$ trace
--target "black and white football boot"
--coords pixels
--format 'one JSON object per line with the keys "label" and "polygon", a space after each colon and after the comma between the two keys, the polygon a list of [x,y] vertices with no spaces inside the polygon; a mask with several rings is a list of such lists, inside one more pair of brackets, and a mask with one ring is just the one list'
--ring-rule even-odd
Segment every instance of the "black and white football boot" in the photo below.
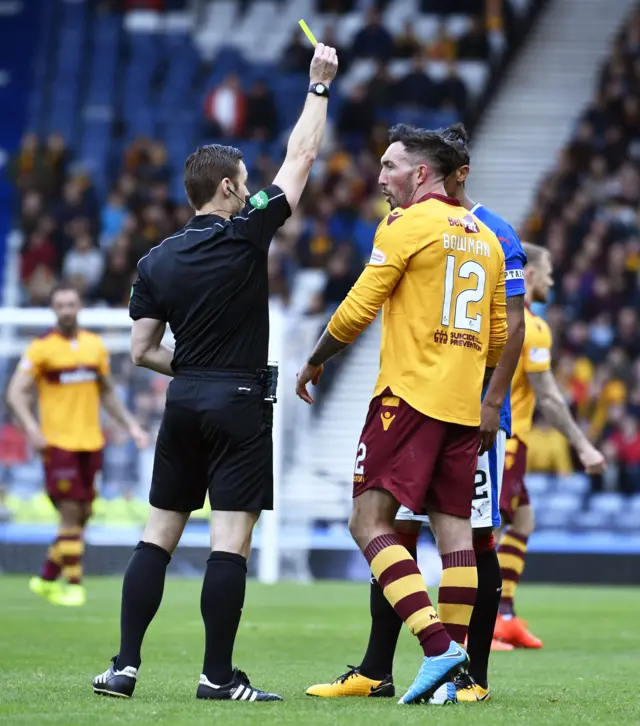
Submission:
{"label": "black and white football boot", "polygon": [[257,701],[283,701],[281,696],[273,693],[269,693],[252,687],[246,674],[238,668],[234,669],[231,681],[227,684],[221,685],[211,683],[204,674],[201,675],[196,695],[197,699],[212,700]]}
{"label": "black and white football boot", "polygon": [[112,665],[108,670],[94,678],[93,683],[93,690],[95,694],[123,698],[131,698],[135,690],[137,675],[137,668],[128,666],[121,670],[116,669],[117,656],[112,657]]}

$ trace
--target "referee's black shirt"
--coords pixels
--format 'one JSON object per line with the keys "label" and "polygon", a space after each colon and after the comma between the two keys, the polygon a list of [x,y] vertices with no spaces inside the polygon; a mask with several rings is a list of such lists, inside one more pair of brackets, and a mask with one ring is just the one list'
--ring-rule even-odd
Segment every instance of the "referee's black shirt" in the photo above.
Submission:
{"label": "referee's black shirt", "polygon": [[214,214],[194,216],[182,230],[151,250],[138,264],[138,277],[133,286],[129,308],[131,319],[152,318],[168,323],[175,337],[175,350],[172,366],[175,372],[182,368],[224,369],[243,371],[254,371],[267,366],[269,333],[268,284],[268,251],[273,235],[292,213],[285,196],[279,187],[272,185],[254,195],[238,215],[226,220]]}

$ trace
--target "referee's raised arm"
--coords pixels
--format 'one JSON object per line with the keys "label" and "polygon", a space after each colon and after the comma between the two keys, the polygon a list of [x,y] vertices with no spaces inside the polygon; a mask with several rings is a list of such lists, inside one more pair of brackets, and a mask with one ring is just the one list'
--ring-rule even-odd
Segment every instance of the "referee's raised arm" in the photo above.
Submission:
{"label": "referee's raised arm", "polygon": [[290,136],[285,159],[281,168],[274,180],[274,184],[282,189],[293,212],[297,206],[307,181],[312,166],[316,158],[325,132],[330,85],[335,77],[338,67],[338,59],[335,49],[319,43],[316,47],[310,68],[310,86],[306,102],[301,115]]}

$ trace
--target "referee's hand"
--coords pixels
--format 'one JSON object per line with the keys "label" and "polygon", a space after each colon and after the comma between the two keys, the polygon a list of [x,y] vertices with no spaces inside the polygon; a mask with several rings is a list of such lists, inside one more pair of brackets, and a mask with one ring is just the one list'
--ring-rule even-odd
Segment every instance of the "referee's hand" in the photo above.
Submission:
{"label": "referee's hand", "polygon": [[318,43],[310,66],[310,78],[312,83],[321,83],[328,84],[335,78],[338,68],[338,60],[335,48]]}
{"label": "referee's hand", "polygon": [[306,363],[297,375],[296,390],[296,395],[308,404],[312,404],[314,400],[308,392],[306,387],[309,382],[316,386],[323,371],[323,365],[316,366]]}

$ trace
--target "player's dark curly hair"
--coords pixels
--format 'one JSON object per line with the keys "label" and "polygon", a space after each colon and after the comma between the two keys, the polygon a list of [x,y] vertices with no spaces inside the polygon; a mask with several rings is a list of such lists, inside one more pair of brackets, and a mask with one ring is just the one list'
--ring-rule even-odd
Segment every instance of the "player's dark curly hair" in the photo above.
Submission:
{"label": "player's dark curly hair", "polygon": [[445,139],[441,133],[405,124],[397,124],[389,130],[389,143],[401,142],[409,153],[428,162],[438,176],[443,179],[460,165],[456,163],[459,156],[459,152],[455,144]]}
{"label": "player's dark curly hair", "polygon": [[470,165],[470,155],[468,146],[469,142],[469,136],[463,123],[457,123],[443,129],[439,132],[443,139],[455,149],[457,160],[454,169],[451,169],[451,172],[463,165]]}
{"label": "player's dark curly hair", "polygon": [[184,173],[184,180],[185,188],[189,202],[195,210],[199,210],[213,198],[220,184],[224,178],[236,179],[239,171],[239,165],[243,157],[242,151],[234,147],[218,144],[211,144],[200,147],[188,157],[185,164]]}

